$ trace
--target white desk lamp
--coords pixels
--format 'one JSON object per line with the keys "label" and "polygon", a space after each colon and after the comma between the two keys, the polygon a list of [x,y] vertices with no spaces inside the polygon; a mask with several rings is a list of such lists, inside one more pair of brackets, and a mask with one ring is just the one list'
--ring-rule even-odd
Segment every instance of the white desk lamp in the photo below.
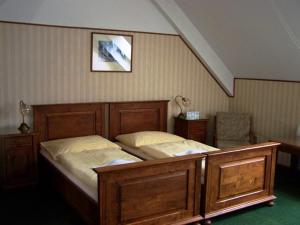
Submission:
{"label": "white desk lamp", "polygon": [[29,114],[30,114],[31,110],[32,112],[32,107],[29,105],[23,102],[23,100],[21,100],[19,104],[20,110],[22,117],[22,122],[18,129],[22,132],[20,133],[28,133],[30,131],[30,127],[25,123],[25,116]]}
{"label": "white desk lamp", "polygon": [[175,98],[175,101],[178,106],[179,106],[180,110],[180,112],[178,116],[176,117],[180,118],[184,118],[184,116],[183,111],[184,107],[188,107],[191,103],[191,100],[189,98],[179,95],[178,94]]}

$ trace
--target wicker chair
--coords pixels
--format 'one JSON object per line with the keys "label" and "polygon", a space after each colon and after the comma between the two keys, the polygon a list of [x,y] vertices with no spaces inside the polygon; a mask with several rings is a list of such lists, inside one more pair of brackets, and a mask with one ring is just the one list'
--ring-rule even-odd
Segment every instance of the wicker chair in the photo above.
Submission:
{"label": "wicker chair", "polygon": [[215,140],[215,146],[219,148],[224,148],[254,144],[256,143],[256,138],[252,131],[252,120],[250,115],[246,113],[241,113],[221,112],[217,112],[215,121],[216,125]]}

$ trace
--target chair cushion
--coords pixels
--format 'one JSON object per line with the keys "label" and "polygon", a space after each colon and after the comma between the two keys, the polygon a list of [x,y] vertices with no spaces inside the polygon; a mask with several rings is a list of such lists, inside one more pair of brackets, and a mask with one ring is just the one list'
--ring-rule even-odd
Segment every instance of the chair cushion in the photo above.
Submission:
{"label": "chair cushion", "polygon": [[217,140],[239,141],[249,141],[250,130],[250,126],[251,118],[249,114],[243,113],[220,112],[217,112],[216,119],[216,123],[217,131],[216,136]]}

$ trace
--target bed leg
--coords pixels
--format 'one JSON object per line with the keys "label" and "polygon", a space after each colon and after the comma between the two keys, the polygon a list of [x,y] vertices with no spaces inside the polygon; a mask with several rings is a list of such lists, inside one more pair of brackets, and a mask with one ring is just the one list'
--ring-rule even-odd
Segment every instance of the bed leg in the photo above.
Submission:
{"label": "bed leg", "polygon": [[205,219],[202,223],[202,225],[211,225],[212,223],[213,222],[209,219]]}
{"label": "bed leg", "polygon": [[272,199],[272,201],[267,202],[267,204],[270,208],[271,207],[275,205],[275,203]]}

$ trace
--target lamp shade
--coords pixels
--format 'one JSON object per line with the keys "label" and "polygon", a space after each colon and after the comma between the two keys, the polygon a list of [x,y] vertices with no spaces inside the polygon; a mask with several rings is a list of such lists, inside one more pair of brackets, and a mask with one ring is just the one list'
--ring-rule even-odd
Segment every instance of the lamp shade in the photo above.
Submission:
{"label": "lamp shade", "polygon": [[186,107],[187,107],[191,104],[191,100],[189,98],[179,95],[178,94],[175,98],[175,101],[179,108],[180,108],[180,112],[178,116],[178,118],[184,117],[183,112],[183,108]]}
{"label": "lamp shade", "polygon": [[23,102],[25,101],[21,100],[20,103],[20,110],[22,115],[26,115],[30,113],[32,111],[32,107],[29,105]]}

